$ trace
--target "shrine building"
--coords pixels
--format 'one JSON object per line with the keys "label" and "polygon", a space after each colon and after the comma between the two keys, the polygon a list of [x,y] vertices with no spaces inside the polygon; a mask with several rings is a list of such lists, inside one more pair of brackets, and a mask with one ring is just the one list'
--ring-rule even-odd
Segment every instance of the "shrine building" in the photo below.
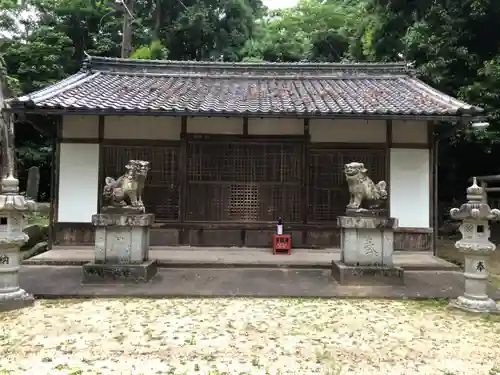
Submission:
{"label": "shrine building", "polygon": [[8,101],[12,111],[19,115],[49,115],[55,122],[51,222],[51,240],[54,245],[93,245],[92,215],[99,211],[105,176],[116,178],[125,173],[125,165],[129,159],[143,159],[151,162],[144,195],[146,209],[157,217],[151,233],[151,246],[174,246],[178,245],[256,247],[270,246],[277,219],[282,218],[285,232],[291,234],[293,247],[324,248],[339,247],[340,238],[336,218],[344,212],[349,196],[343,173],[344,164],[355,161],[364,163],[373,181],[385,180],[388,186],[390,215],[400,220],[395,236],[395,250],[431,250],[437,227],[436,133],[441,127],[465,126],[482,114],[482,110],[442,93],[419,80],[405,63],[250,63],[159,61],[90,57],[82,63],[80,71],[57,83],[35,92]]}

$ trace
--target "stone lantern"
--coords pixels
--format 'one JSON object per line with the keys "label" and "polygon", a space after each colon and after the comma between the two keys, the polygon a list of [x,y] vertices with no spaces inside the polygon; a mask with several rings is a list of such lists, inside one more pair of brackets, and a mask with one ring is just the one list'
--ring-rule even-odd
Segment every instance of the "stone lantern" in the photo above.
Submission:
{"label": "stone lantern", "polygon": [[454,208],[450,210],[451,218],[463,221],[459,228],[463,238],[456,242],[455,246],[460,252],[464,254],[464,266],[465,288],[464,295],[450,302],[451,306],[467,311],[474,312],[485,312],[496,313],[500,312],[500,308],[487,294],[488,277],[487,268],[487,263],[491,253],[495,250],[496,246],[489,241],[490,232],[489,227],[489,220],[500,220],[500,210],[494,209],[492,211],[487,203],[483,202],[483,188],[477,185],[477,181],[474,176],[472,185],[467,190],[467,203],[462,204],[460,208]]}
{"label": "stone lantern", "polygon": [[32,295],[28,294],[25,290],[21,289],[19,283],[19,273],[21,260],[20,251],[21,246],[28,240],[28,236],[23,232],[24,224],[24,214],[35,211],[36,209],[36,203],[19,194],[19,183],[17,179],[10,174],[2,179],[1,183],[0,206],[0,311],[10,310],[32,305],[34,300]]}

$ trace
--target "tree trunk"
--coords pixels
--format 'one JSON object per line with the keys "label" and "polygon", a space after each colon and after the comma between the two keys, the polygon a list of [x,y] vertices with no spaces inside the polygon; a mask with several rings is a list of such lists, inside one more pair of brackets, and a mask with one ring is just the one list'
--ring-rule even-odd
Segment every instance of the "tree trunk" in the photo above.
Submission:
{"label": "tree trunk", "polygon": [[124,6],[123,31],[122,32],[122,45],[121,58],[128,58],[132,51],[132,18],[129,13],[130,12],[133,16],[133,11],[135,3],[135,0],[129,0],[124,2],[124,5],[126,4],[126,7]]}
{"label": "tree trunk", "polygon": [[154,35],[154,39],[158,40],[162,40],[160,38],[161,16],[161,0],[156,0],[155,11],[155,22],[153,34]]}
{"label": "tree trunk", "polygon": [[1,174],[2,178],[9,176],[15,177],[14,141],[14,132],[12,120],[12,115],[4,112],[8,105],[5,102],[4,95],[7,91],[6,84],[6,77],[0,75],[0,127],[1,157],[0,163],[1,167]]}

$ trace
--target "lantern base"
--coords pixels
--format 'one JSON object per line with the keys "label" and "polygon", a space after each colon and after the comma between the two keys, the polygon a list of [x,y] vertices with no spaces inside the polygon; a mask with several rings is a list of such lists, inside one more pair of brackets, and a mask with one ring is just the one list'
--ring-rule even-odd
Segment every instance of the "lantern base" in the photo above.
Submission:
{"label": "lantern base", "polygon": [[474,299],[461,296],[456,299],[450,301],[449,306],[455,308],[459,309],[463,311],[474,313],[481,313],[500,314],[500,305],[497,305],[495,301],[490,298],[480,299]]}
{"label": "lantern base", "polygon": [[34,303],[34,296],[20,288],[14,292],[2,293],[0,291],[0,311],[10,311],[32,306]]}

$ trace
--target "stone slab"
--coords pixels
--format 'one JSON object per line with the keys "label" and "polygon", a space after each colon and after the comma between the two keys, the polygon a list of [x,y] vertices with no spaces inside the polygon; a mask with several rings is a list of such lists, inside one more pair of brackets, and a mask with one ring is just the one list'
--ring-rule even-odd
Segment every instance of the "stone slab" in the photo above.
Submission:
{"label": "stone slab", "polygon": [[[202,269],[198,268],[166,269],[159,269],[157,275],[147,284],[81,284],[81,266],[28,266],[20,268],[20,285],[38,298],[98,298],[127,297],[150,298],[181,297],[299,297],[322,298],[382,298],[405,299],[456,298],[464,293],[463,273],[450,271],[405,271],[405,285],[356,286],[340,285],[331,278],[331,270],[311,269],[298,270],[273,268],[269,269],[227,268]],[[500,300],[500,290],[489,284],[488,293],[491,298]]]}
{"label": "stone slab", "polygon": [[132,213],[128,214],[114,213],[103,213],[92,215],[92,225],[99,227],[117,226],[122,227],[151,227],[154,222],[154,214],[142,214]]}
{"label": "stone slab", "polygon": [[345,215],[348,216],[353,216],[357,217],[361,216],[368,217],[389,217],[389,210],[385,209],[362,209],[364,208],[358,209],[346,208]]}
{"label": "stone slab", "polygon": [[352,266],[346,265],[339,261],[332,261],[332,266],[331,273],[334,279],[341,285],[404,285],[404,270],[400,267],[384,267],[362,266]]}
{"label": "stone slab", "polygon": [[[150,259],[157,259],[157,267],[180,268],[278,268],[298,268],[331,270],[331,260],[340,260],[341,254],[339,249],[318,250],[304,249],[292,249],[292,255],[278,256],[272,254],[271,250],[256,248],[215,248],[178,246],[176,247],[151,247],[149,253]],[[81,247],[57,247],[44,253],[23,261],[24,265],[81,266],[94,260],[94,251],[92,247],[79,246]],[[461,267],[434,256],[429,252],[421,252],[395,251],[393,256],[395,265],[403,268],[407,271],[459,271]]]}
{"label": "stone slab", "polygon": [[113,282],[122,283],[148,283],[157,273],[156,260],[150,260],[139,264],[119,264],[99,263],[91,262],[83,265],[82,272],[83,274],[82,283],[100,284]]}
{"label": "stone slab", "polygon": [[117,214],[121,215],[138,214],[144,214],[144,208],[138,207],[125,206],[121,207],[111,206],[103,206],[100,212],[104,214]]}
{"label": "stone slab", "polygon": [[352,216],[338,216],[337,219],[337,223],[340,228],[368,229],[396,229],[398,226],[398,221],[396,218],[384,217],[353,216]]}
{"label": "stone slab", "polygon": [[16,310],[27,307],[33,306],[34,302],[34,298],[32,294],[27,296],[28,297],[9,300],[1,300],[0,303],[0,312],[11,311]]}

